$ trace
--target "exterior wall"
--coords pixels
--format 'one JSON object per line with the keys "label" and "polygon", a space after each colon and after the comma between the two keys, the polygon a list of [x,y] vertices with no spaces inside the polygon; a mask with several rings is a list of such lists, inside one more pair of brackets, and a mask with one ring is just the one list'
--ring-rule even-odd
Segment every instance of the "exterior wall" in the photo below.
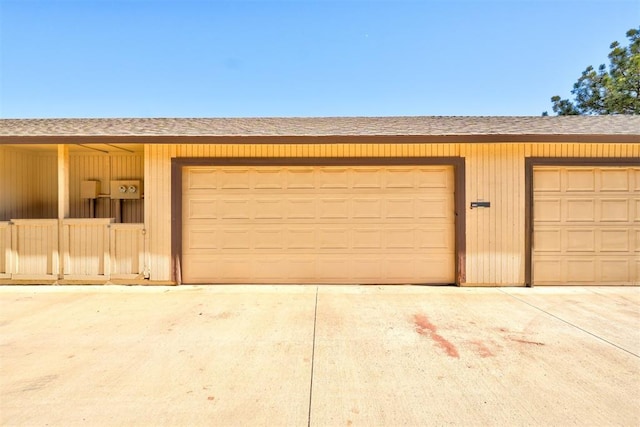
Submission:
{"label": "exterior wall", "polygon": [[[69,194],[70,202],[70,218],[90,218],[90,200],[80,198],[80,183],[84,180],[96,180],[101,182],[101,193],[106,195],[110,194],[110,180],[144,179],[143,153],[131,154],[70,153],[70,160]],[[132,223],[142,223],[144,219],[144,200],[128,200],[123,202],[123,222]],[[115,218],[115,203],[108,197],[95,199],[95,218]]]}
{"label": "exterior wall", "polygon": [[16,218],[26,219],[37,218],[57,218],[57,158],[55,153],[43,153],[27,150],[12,149],[4,146],[0,146],[0,221]]}
{"label": "exterior wall", "polygon": [[0,222],[0,279],[6,278],[10,278],[10,273],[9,266],[11,262],[11,228],[9,222],[5,221]]}
{"label": "exterior wall", "polygon": [[[466,285],[523,285],[525,281],[525,188],[524,167],[525,157],[640,157],[640,144],[567,144],[559,143],[537,144],[520,143],[478,144],[344,144],[315,144],[177,145],[145,144],[145,194],[146,200],[145,225],[149,251],[147,261],[151,280],[171,280],[171,157],[410,157],[414,156],[435,157],[461,156],[466,159]],[[469,209],[470,202],[479,200],[491,201],[491,208]]]}

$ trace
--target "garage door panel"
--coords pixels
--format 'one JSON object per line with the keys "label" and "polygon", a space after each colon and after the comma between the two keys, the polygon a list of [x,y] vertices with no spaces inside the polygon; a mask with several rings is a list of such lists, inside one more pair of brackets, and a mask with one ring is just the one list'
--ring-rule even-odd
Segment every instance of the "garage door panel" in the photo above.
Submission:
{"label": "garage door panel", "polygon": [[[534,167],[533,236],[533,250],[532,263],[534,284],[637,284],[639,280],[637,264],[640,242],[638,227],[633,226],[637,217],[638,191],[635,185],[638,168],[618,167],[541,167]],[[560,190],[555,189],[559,180]]]}
{"label": "garage door panel", "polygon": [[627,192],[631,190],[630,185],[631,180],[629,179],[632,171],[625,169],[622,170],[618,169],[602,169],[600,175],[601,179],[600,190],[603,192]]}
{"label": "garage door panel", "polygon": [[454,260],[444,254],[440,255],[434,254],[425,259],[415,259],[414,266],[415,264],[415,273],[417,277],[422,278],[423,283],[448,283],[442,280],[446,272],[454,268]]}
{"label": "garage door panel", "polygon": [[221,250],[225,250],[238,249],[247,250],[251,248],[251,238],[249,229],[245,228],[235,228],[233,229],[224,229],[220,231]]}
{"label": "garage door panel", "polygon": [[382,201],[378,198],[356,198],[351,201],[352,205],[352,212],[353,219],[378,219],[382,218]]}
{"label": "garage door panel", "polygon": [[192,170],[188,171],[185,178],[189,189],[218,189],[218,177],[215,169],[211,168],[202,168],[204,169]]}
{"label": "garage door panel", "polygon": [[558,198],[551,198],[553,199],[538,200],[534,205],[534,216],[538,222],[560,222],[562,217],[561,214],[562,211],[561,206],[561,200]]}
{"label": "garage door panel", "polygon": [[408,228],[390,228],[385,230],[385,237],[386,245],[385,245],[387,249],[414,249],[415,247],[414,236],[415,238],[415,230],[412,226]]}
{"label": "garage door panel", "polygon": [[287,260],[277,256],[265,256],[257,258],[251,258],[251,276],[258,282],[270,282],[276,280],[281,275],[283,271],[289,271]]}
{"label": "garage door panel", "polygon": [[407,168],[392,168],[387,170],[385,174],[385,181],[387,189],[413,189],[415,186],[415,174],[413,169]]}
{"label": "garage door panel", "polygon": [[318,231],[318,248],[322,250],[349,249],[349,231],[347,228],[323,227],[321,226]]}
{"label": "garage door panel", "polygon": [[415,235],[417,248],[424,249],[430,249],[434,251],[440,250],[440,251],[449,253],[454,250],[454,242],[453,237],[450,233],[446,233],[446,229],[440,228],[428,228],[424,227],[416,230],[416,235]]}
{"label": "garage door panel", "polygon": [[386,215],[385,215],[387,219],[410,219],[415,217],[414,208],[415,200],[411,197],[405,197],[403,198],[393,198],[385,200]]}
{"label": "garage door panel", "polygon": [[186,217],[189,219],[214,219],[218,217],[217,200],[205,199],[194,199],[190,200],[187,208]]}
{"label": "garage door panel", "polygon": [[563,261],[562,261],[556,257],[551,257],[538,255],[534,259],[532,265],[535,275],[536,284],[541,285],[541,284],[560,283],[566,280],[563,273]]}
{"label": "garage door panel", "polygon": [[596,248],[595,240],[596,231],[589,229],[578,229],[574,230],[565,230],[566,236],[565,240],[567,252],[595,252]]}
{"label": "garage door panel", "polygon": [[317,232],[316,228],[302,227],[290,227],[284,230],[285,240],[285,245],[286,249],[293,249],[300,250],[304,249],[313,250],[318,246],[316,241],[317,239]]}
{"label": "garage door panel", "polygon": [[249,211],[253,213],[253,219],[275,219],[279,220],[283,219],[285,210],[283,208],[283,201],[279,198],[263,198],[259,199],[254,199],[250,201],[251,206]]}
{"label": "garage door panel", "polygon": [[209,229],[195,228],[196,229],[191,229],[186,232],[186,245],[185,252],[190,254],[193,250],[204,249],[218,249],[219,235],[218,231]]}
{"label": "garage door panel", "polygon": [[571,282],[594,282],[596,278],[595,269],[596,264],[593,259],[572,259],[570,258],[565,260],[565,267],[567,274],[566,281]]}
{"label": "garage door panel", "polygon": [[183,173],[188,176],[198,176],[197,188],[193,188],[194,180],[183,180],[183,281],[189,283],[453,283],[455,275],[453,193],[453,167],[289,167],[261,169],[261,167],[217,168],[199,167],[186,167]]}
{"label": "garage door panel", "polygon": [[561,174],[560,169],[554,168],[548,168],[544,170],[540,170],[536,171],[534,183],[534,192],[561,192]]}
{"label": "garage door panel", "polygon": [[444,218],[452,219],[447,213],[446,207],[451,205],[453,201],[445,197],[441,198],[433,198],[429,199],[425,198],[420,198],[416,200],[416,207],[417,211],[415,216],[419,218],[439,218],[446,219]]}
{"label": "garage door panel", "polygon": [[631,263],[629,259],[602,259],[599,264],[601,272],[600,277],[603,282],[618,282],[627,280],[631,275]]}
{"label": "garage door panel", "polygon": [[438,188],[442,189],[451,188],[451,176],[445,172],[447,172],[447,168],[432,168],[428,169],[419,169],[419,173],[416,174],[417,187],[422,188]]}
{"label": "garage door panel", "polygon": [[594,199],[569,199],[565,201],[565,206],[566,210],[565,219],[566,222],[593,222],[596,218],[596,213],[595,211],[596,203]]}
{"label": "garage door panel", "polygon": [[290,168],[285,171],[286,181],[286,188],[290,190],[311,190],[316,188],[316,174],[313,168]]}
{"label": "garage door panel", "polygon": [[600,250],[604,252],[616,252],[629,253],[633,241],[633,230],[629,229],[605,229],[600,231]]}
{"label": "garage door panel", "polygon": [[283,188],[286,184],[283,171],[279,169],[271,169],[265,168],[258,170],[254,169],[250,171],[250,183],[252,183],[252,187],[257,190],[278,190]]}
{"label": "garage door panel", "polygon": [[591,192],[595,191],[596,185],[595,187],[596,180],[594,168],[582,169],[576,168],[578,169],[565,169],[565,175],[566,183],[564,187],[565,191],[570,192]]}
{"label": "garage door panel", "polygon": [[351,266],[350,275],[353,280],[361,282],[367,282],[369,283],[377,281],[382,275],[382,267],[379,259],[367,257],[359,257],[355,256],[350,262]]}
{"label": "garage door panel", "polygon": [[382,170],[379,168],[368,168],[366,169],[361,169],[355,170],[351,172],[352,180],[352,184],[353,188],[358,189],[382,189]]}
{"label": "garage door panel", "polygon": [[322,168],[318,176],[319,184],[319,188],[324,189],[349,189],[349,181],[348,170],[341,168],[333,168],[335,169]]}
{"label": "garage door panel", "polygon": [[382,245],[383,239],[383,235],[382,231],[378,228],[360,228],[352,230],[353,240],[353,249],[370,249],[379,250],[384,246]]}
{"label": "garage door panel", "polygon": [[235,169],[222,169],[219,173],[220,188],[226,190],[245,190],[250,188],[250,176],[247,169],[233,168]]}
{"label": "garage door panel", "polygon": [[226,219],[249,219],[251,211],[250,208],[249,200],[244,198],[234,198],[232,199],[226,199],[220,200],[218,205],[221,218]]}
{"label": "garage door panel", "polygon": [[272,249],[285,249],[284,230],[277,228],[259,228],[252,231],[253,242],[253,249],[259,250]]}
{"label": "garage door panel", "polygon": [[558,253],[562,252],[562,240],[561,236],[562,230],[558,228],[550,229],[541,226],[534,230],[533,239],[535,246],[537,252],[544,253],[554,252]]}
{"label": "garage door panel", "polygon": [[601,205],[600,220],[603,221],[630,222],[629,199],[617,198],[619,199],[601,199]]}
{"label": "garage door panel", "polygon": [[344,197],[327,197],[319,200],[319,215],[318,215],[320,219],[340,219],[344,220],[349,219],[349,200]]}
{"label": "garage door panel", "polygon": [[285,217],[288,219],[301,219],[312,220],[316,218],[316,200],[309,198],[302,198],[296,197],[287,199],[284,203],[285,211]]}

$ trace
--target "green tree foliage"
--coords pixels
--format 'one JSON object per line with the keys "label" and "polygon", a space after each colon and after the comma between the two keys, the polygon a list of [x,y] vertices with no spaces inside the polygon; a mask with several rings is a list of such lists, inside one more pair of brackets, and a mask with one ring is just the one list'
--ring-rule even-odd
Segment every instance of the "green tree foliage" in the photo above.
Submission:
{"label": "green tree foliage", "polygon": [[573,102],[556,95],[551,98],[554,112],[559,115],[573,115],[640,114],[640,28],[632,29],[626,33],[630,43],[627,47],[623,47],[617,42],[613,42],[610,46],[611,51],[608,56],[610,63],[608,69],[605,64],[600,65],[597,70],[592,66],[587,67],[573,87],[571,92],[574,96]]}

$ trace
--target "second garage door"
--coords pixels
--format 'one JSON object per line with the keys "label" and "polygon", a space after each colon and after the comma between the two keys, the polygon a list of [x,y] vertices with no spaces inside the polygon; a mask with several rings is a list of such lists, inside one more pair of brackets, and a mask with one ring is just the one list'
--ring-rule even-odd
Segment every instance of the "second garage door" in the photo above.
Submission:
{"label": "second garage door", "polygon": [[640,169],[632,167],[570,167],[540,166],[534,168],[533,233],[533,276],[535,285],[578,284],[598,284],[631,285],[640,283]]}
{"label": "second garage door", "polygon": [[453,167],[443,166],[337,167],[330,166],[260,167],[222,167],[194,166],[183,168],[182,229],[182,278],[184,283],[358,283],[366,284],[435,283],[453,283],[455,275],[454,238],[454,186]]}

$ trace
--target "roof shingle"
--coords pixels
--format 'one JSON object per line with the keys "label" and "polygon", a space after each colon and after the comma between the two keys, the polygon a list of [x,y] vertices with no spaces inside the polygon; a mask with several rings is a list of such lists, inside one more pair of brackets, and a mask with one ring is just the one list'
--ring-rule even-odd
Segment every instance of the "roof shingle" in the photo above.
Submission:
{"label": "roof shingle", "polygon": [[494,117],[470,117],[454,116],[446,117],[426,116],[404,117],[330,117],[308,118],[115,118],[93,119],[0,119],[0,137],[61,136],[226,136],[238,137],[249,136],[290,136],[294,137],[317,136],[458,136],[481,135],[640,135],[640,116],[620,116],[571,116],[525,117],[510,116]]}

